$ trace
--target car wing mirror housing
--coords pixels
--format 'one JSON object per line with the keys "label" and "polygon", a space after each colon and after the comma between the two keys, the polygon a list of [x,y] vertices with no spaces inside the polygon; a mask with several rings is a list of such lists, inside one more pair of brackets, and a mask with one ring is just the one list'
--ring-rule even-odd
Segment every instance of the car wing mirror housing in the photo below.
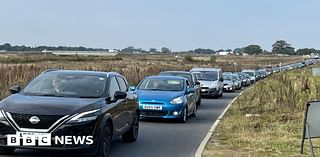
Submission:
{"label": "car wing mirror housing", "polygon": [[127,93],[126,92],[118,91],[116,93],[115,91],[114,97],[116,100],[123,99],[125,99],[127,97]]}
{"label": "car wing mirror housing", "polygon": [[195,82],[196,85],[200,85],[200,82],[198,81]]}
{"label": "car wing mirror housing", "polygon": [[195,89],[193,88],[188,88],[187,91],[188,94],[193,93],[195,93]]}
{"label": "car wing mirror housing", "polygon": [[135,91],[136,87],[137,86],[130,86],[129,89],[129,91]]}
{"label": "car wing mirror housing", "polygon": [[15,85],[17,86],[12,86],[10,89],[11,94],[15,94],[20,92],[21,88],[19,85]]}

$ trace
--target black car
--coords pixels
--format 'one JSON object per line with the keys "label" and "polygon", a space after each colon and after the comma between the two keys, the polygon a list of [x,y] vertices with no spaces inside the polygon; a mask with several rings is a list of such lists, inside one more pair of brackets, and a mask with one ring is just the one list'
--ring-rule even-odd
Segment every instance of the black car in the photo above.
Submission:
{"label": "black car", "polygon": [[[121,136],[124,141],[133,142],[137,139],[139,126],[139,112],[136,94],[128,92],[128,85],[125,77],[117,73],[111,72],[82,71],[66,70],[48,70],[38,76],[25,86],[21,88],[17,86],[10,88],[12,95],[8,97],[0,102],[0,152],[3,154],[13,153],[16,148],[29,149],[66,150],[79,150],[89,154],[101,157],[105,157],[109,155],[111,142],[114,138]],[[6,139],[11,135],[18,135],[22,137],[25,135],[33,135],[36,144],[32,146],[25,146],[23,140],[19,140],[22,144],[14,146],[8,146],[10,140]],[[40,146],[40,138],[42,134],[51,135],[51,146]],[[81,143],[74,141],[67,143],[67,137],[71,137],[75,139],[83,137],[92,137]],[[61,139],[66,138],[64,142],[57,142],[57,138]]]}
{"label": "black car", "polygon": [[190,83],[192,88],[196,89],[195,90],[195,92],[196,102],[197,106],[200,106],[201,102],[201,93],[200,82],[198,81],[196,76],[190,72],[180,71],[164,71],[166,72],[162,72],[158,75],[167,76],[178,76],[186,78]]}

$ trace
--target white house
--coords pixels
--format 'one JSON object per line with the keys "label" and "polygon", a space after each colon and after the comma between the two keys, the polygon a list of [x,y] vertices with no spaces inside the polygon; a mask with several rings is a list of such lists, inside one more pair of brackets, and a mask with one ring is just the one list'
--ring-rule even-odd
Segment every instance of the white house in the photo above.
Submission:
{"label": "white house", "polygon": [[222,52],[217,52],[217,55],[223,56],[227,56],[228,55],[233,54],[233,51],[229,52],[225,51],[220,51]]}
{"label": "white house", "polygon": [[108,52],[111,53],[117,53],[119,51],[115,49],[109,49]]}

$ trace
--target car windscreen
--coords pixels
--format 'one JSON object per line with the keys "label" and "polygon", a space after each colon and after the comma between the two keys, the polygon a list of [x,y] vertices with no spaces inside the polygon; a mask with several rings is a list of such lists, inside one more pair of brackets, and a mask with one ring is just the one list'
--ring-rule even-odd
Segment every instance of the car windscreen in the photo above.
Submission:
{"label": "car windscreen", "polygon": [[143,81],[139,86],[138,89],[141,90],[149,90],[166,91],[182,91],[184,86],[183,84],[183,80],[181,79],[162,79],[148,78],[144,80]]}
{"label": "car windscreen", "polygon": [[106,79],[103,77],[91,75],[75,74],[47,73],[49,74],[43,74],[39,76],[29,83],[21,92],[21,94],[37,96],[46,96],[67,97],[91,98],[98,98],[103,96],[105,88],[106,83]]}
{"label": "car windscreen", "polygon": [[232,79],[235,80],[239,80],[241,79],[237,76],[239,75],[232,75]]}
{"label": "car windscreen", "polygon": [[230,75],[223,75],[223,79],[226,80],[232,80],[232,76]]}
{"label": "car windscreen", "polygon": [[251,77],[253,77],[255,75],[254,72],[243,72],[249,75]]}
{"label": "car windscreen", "polygon": [[218,72],[216,71],[200,71],[195,73],[197,73],[198,80],[211,81],[217,81],[218,79]]}
{"label": "car windscreen", "polygon": [[177,73],[164,72],[159,74],[162,76],[177,76],[182,77],[188,79],[188,81],[192,84],[193,84],[192,75],[191,74]]}

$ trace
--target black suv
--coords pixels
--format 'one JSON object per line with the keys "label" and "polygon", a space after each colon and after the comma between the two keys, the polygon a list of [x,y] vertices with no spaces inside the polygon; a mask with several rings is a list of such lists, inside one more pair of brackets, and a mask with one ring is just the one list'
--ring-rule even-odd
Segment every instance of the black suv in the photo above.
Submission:
{"label": "black suv", "polygon": [[[137,100],[137,96],[133,93],[128,92],[128,85],[125,77],[117,73],[111,72],[82,71],[68,70],[48,70],[38,76],[22,88],[18,86],[13,87],[9,90],[13,94],[0,102],[0,151],[2,154],[13,153],[16,148],[29,149],[68,150],[85,150],[85,153],[94,154],[99,157],[105,157],[109,155],[111,143],[112,139],[122,136],[123,141],[133,142],[137,139],[139,126],[139,114]],[[7,135],[17,134],[20,133],[36,136],[35,141],[39,142],[39,134],[51,134],[51,146],[27,146],[23,145],[13,146],[8,146]],[[87,144],[72,142],[67,145],[67,138],[65,143],[57,143],[55,137],[68,137],[66,136],[79,137],[91,136],[91,144]]]}

